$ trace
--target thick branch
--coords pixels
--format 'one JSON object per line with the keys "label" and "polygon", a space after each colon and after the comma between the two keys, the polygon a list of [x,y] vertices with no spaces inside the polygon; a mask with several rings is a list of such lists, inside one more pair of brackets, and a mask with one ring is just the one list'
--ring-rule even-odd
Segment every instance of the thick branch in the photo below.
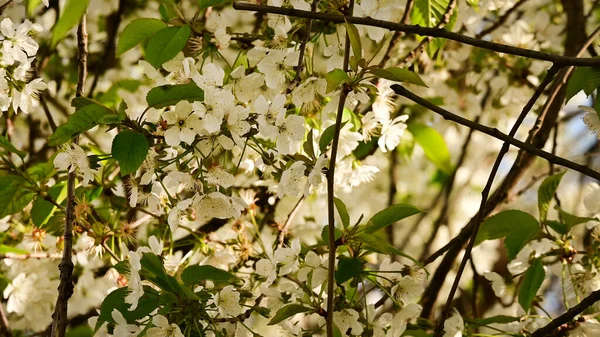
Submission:
{"label": "thick branch", "polygon": [[547,325],[535,331],[532,335],[532,337],[542,337],[547,336],[553,332],[559,327],[564,324],[569,322],[576,316],[591,306],[596,302],[600,300],[600,290],[596,290],[598,291],[593,292],[587,297],[583,299],[580,303],[570,309],[566,312],[560,316],[554,319]]}
{"label": "thick branch", "polygon": [[442,116],[444,119],[452,121],[467,127],[471,128],[508,143],[525,151],[545,159],[553,163],[573,170],[600,181],[600,172],[594,170],[584,165],[578,164],[567,159],[554,155],[532,145],[521,141],[501,132],[497,129],[488,127],[477,123],[452,113],[418,96],[399,85],[392,85],[392,89],[398,94],[405,97],[422,106]]}
{"label": "thick branch", "polygon": [[600,66],[600,59],[596,58],[582,58],[566,56],[536,51],[487,41],[437,28],[422,27],[417,25],[409,25],[374,19],[369,17],[366,18],[341,15],[306,11],[279,7],[258,5],[240,2],[234,2],[233,7],[238,10],[246,10],[305,18],[321,20],[336,23],[344,23],[344,19],[353,24],[370,26],[384,28],[393,31],[400,31],[410,34],[415,34],[425,36],[430,36],[436,38],[443,38],[480,48],[502,53],[534,59],[548,61],[560,65],[587,66]]}

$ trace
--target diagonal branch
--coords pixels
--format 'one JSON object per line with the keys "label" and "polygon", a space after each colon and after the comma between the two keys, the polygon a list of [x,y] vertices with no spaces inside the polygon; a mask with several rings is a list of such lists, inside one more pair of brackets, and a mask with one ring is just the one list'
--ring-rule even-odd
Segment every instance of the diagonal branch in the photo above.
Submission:
{"label": "diagonal branch", "polygon": [[528,143],[523,142],[503,133],[497,129],[485,126],[472,121],[452,113],[418,96],[399,85],[393,85],[392,88],[397,94],[403,96],[424,107],[440,115],[446,119],[476,130],[503,141],[518,148],[547,160],[557,165],[569,168],[573,170],[600,181],[600,172],[594,170],[584,165],[579,164],[569,160],[542,150]]}
{"label": "diagonal branch", "polygon": [[598,290],[593,292],[587,297],[583,299],[580,303],[570,309],[566,312],[560,316],[554,319],[547,325],[535,331],[532,335],[532,337],[543,337],[549,335],[562,325],[569,322],[576,316],[594,304],[595,302],[600,301],[600,290]]}
{"label": "diagonal branch", "polygon": [[480,48],[502,53],[534,59],[548,61],[558,65],[587,66],[600,66],[600,59],[596,58],[581,58],[548,53],[491,42],[437,28],[422,27],[417,25],[409,25],[370,18],[366,18],[325,13],[307,11],[290,8],[283,8],[272,6],[258,5],[241,2],[234,2],[233,7],[237,10],[245,10],[276,14],[284,15],[295,17],[314,19],[336,23],[344,23],[345,18],[350,23],[359,25],[363,25],[384,28],[393,31],[401,31],[408,34],[413,34],[447,39]]}

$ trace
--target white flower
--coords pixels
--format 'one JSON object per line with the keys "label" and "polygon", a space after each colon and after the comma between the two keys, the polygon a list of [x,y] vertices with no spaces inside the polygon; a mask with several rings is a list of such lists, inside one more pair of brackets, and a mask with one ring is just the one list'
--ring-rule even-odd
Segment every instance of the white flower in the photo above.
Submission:
{"label": "white flower", "polygon": [[401,278],[391,289],[391,294],[404,306],[414,303],[418,302],[424,290],[424,288],[420,282],[416,281],[413,277],[407,275]]}
{"label": "white flower", "polygon": [[0,24],[0,31],[3,35],[2,52],[3,61],[11,66],[15,60],[24,63],[30,58],[35,56],[39,47],[35,40],[29,36],[30,31],[34,30],[40,32],[43,28],[38,24],[34,24],[28,20],[16,26],[9,18],[4,18]]}
{"label": "white flower", "polygon": [[63,151],[57,154],[53,162],[55,167],[59,170],[68,170],[68,172],[72,172],[76,171],[82,175],[83,175],[82,184],[83,186],[87,186],[89,182],[93,180],[95,171],[91,170],[85,151],[81,147],[76,144],[72,144],[73,147],[65,146]]}
{"label": "white flower", "polygon": [[215,37],[214,40],[217,44],[219,49],[228,48],[231,37],[226,31],[227,25],[227,21],[224,15],[216,12],[212,12],[210,16],[206,22],[206,29],[214,34]]}
{"label": "white flower", "polygon": [[277,138],[278,132],[276,122],[279,115],[285,115],[286,110],[284,106],[286,102],[286,96],[281,94],[277,94],[270,104],[263,95],[259,96],[254,102],[254,110],[257,114],[257,120],[260,132],[266,137],[273,140]]}
{"label": "white flower", "polygon": [[445,333],[444,333],[443,337],[462,337],[462,333],[464,329],[464,322],[461,316],[455,309],[453,313],[449,318],[445,320],[444,325],[444,329]]}
{"label": "white flower", "polygon": [[276,265],[269,259],[263,259],[258,260],[255,266],[256,273],[261,276],[267,278],[266,282],[263,284],[267,286],[270,285],[274,282],[277,277],[276,269]]}
{"label": "white flower", "polygon": [[16,113],[19,109],[27,114],[30,112],[33,107],[37,106],[39,93],[47,88],[46,84],[43,82],[41,78],[38,78],[26,84],[22,91],[18,91],[17,89],[13,89],[13,109]]}
{"label": "white flower", "polygon": [[189,145],[193,142],[201,127],[199,117],[193,113],[193,108],[190,102],[183,100],[176,104],[175,109],[164,113],[163,117],[170,126],[164,133],[165,142],[170,146],[178,146],[182,141]]}
{"label": "white flower", "polygon": [[326,91],[327,83],[325,79],[320,79],[316,77],[309,77],[292,91],[292,100],[293,104],[297,107],[301,107],[305,103],[309,103],[315,100],[319,95],[321,96],[325,95]]}
{"label": "white flower", "polygon": [[219,88],[223,86],[223,80],[225,76],[224,70],[220,67],[212,63],[207,63],[202,69],[202,75],[198,74],[193,79],[196,84],[205,91],[208,87],[215,88]]}
{"label": "white flower", "polygon": [[7,311],[10,313],[16,313],[21,314],[25,313],[27,306],[31,301],[37,300],[30,297],[35,294],[35,288],[38,275],[34,273],[29,275],[20,272],[4,290],[3,294],[5,298],[8,298],[7,307]]}
{"label": "white flower", "polygon": [[279,133],[276,139],[276,145],[277,151],[281,154],[296,154],[300,149],[301,144],[304,137],[305,129],[305,121],[304,117],[296,115],[290,115],[286,117],[282,113],[277,119],[276,123]]}
{"label": "white flower", "polygon": [[140,327],[134,324],[128,324],[121,312],[116,309],[112,310],[111,315],[116,324],[114,328],[113,337],[134,337],[138,335],[141,331]]}
{"label": "white flower", "polygon": [[310,285],[312,289],[316,288],[322,285],[327,279],[327,271],[325,263],[317,254],[310,250],[305,257],[305,267],[300,268],[298,272],[298,277],[299,281],[304,282],[308,281],[310,275],[310,280],[308,284]]}
{"label": "white flower", "polygon": [[152,322],[154,327],[148,329],[147,334],[148,337],[184,337],[179,327],[175,323],[169,324],[169,323],[166,317],[158,314],[152,318]]}
{"label": "white flower", "polygon": [[308,176],[308,185],[305,191],[305,196],[308,196],[312,190],[316,190],[318,193],[324,186],[324,182],[326,178],[325,171],[328,167],[329,163],[329,159],[325,155],[321,155],[316,161],[314,166]]}
{"label": "white flower", "polygon": [[3,111],[7,111],[9,107],[11,102],[10,91],[10,87],[8,83],[7,78],[6,69],[4,68],[0,68],[0,109]]}
{"label": "white flower", "polygon": [[176,206],[169,212],[168,219],[168,223],[172,233],[175,233],[180,224],[184,221],[187,215],[187,211],[192,203],[193,199],[189,198],[184,200],[179,201]]}
{"label": "white flower", "polygon": [[138,305],[139,299],[144,295],[144,291],[140,276],[138,272],[134,267],[130,271],[130,278],[128,283],[128,287],[129,293],[125,298],[125,302],[131,305],[128,311],[132,311],[136,309]]}
{"label": "white flower", "polygon": [[263,58],[257,65],[258,70],[265,75],[265,82],[269,88],[280,89],[284,86],[292,68],[297,65],[299,55],[299,51],[289,52],[282,50],[270,50],[266,57]]}
{"label": "white flower", "polygon": [[586,186],[586,190],[583,199],[583,203],[588,212],[595,215],[600,213],[600,186],[596,183],[591,183]]}
{"label": "white flower", "polygon": [[241,216],[241,213],[247,206],[241,198],[229,197],[219,192],[213,192],[209,194],[201,196],[197,201],[196,208],[196,216],[201,219],[207,220],[213,218],[219,218],[223,219],[232,218],[237,218]]}
{"label": "white flower", "polygon": [[240,295],[231,284],[222,289],[219,293],[215,294],[214,302],[217,306],[219,313],[223,316],[233,316],[233,317],[241,315],[243,313],[243,309],[239,302],[240,302]]}
{"label": "white flower", "polygon": [[334,312],[333,317],[334,324],[338,327],[343,336],[347,336],[346,333],[351,328],[351,335],[359,335],[363,333],[363,328],[359,320],[359,313],[352,309],[343,309],[342,311]]}
{"label": "white flower", "polygon": [[402,115],[391,120],[387,119],[380,121],[382,125],[381,135],[378,141],[379,148],[384,152],[391,151],[397,147],[403,134],[407,127],[405,123],[408,118],[408,115]]}
{"label": "white flower", "polygon": [[281,197],[287,195],[297,197],[301,196],[303,192],[307,179],[304,173],[306,169],[305,164],[301,161],[297,161],[292,164],[287,170],[282,173],[278,189],[278,195]]}
{"label": "white flower", "polygon": [[598,112],[593,108],[586,106],[581,105],[577,107],[582,110],[587,112],[585,116],[584,115],[583,120],[586,125],[592,132],[592,133],[596,133],[596,135],[600,140],[600,120],[598,114]]}
{"label": "white flower", "polygon": [[232,186],[234,182],[234,176],[221,167],[217,166],[209,168],[205,176],[208,183],[215,185],[221,186],[225,188],[228,188]]}
{"label": "white flower", "polygon": [[279,272],[280,276],[289,274],[298,270],[298,255],[301,249],[300,242],[298,238],[291,241],[291,247],[282,247],[275,250],[274,254],[274,258],[275,262],[281,265]]}
{"label": "white flower", "polygon": [[491,285],[494,292],[497,297],[502,298],[506,292],[507,288],[503,278],[502,276],[494,272],[484,272],[484,276],[487,280],[491,281]]}
{"label": "white flower", "polygon": [[323,49],[324,56],[329,57],[327,64],[327,71],[329,72],[335,69],[341,69],[343,65],[344,53],[344,49],[343,45],[339,44],[333,44]]}
{"label": "white flower", "polygon": [[577,322],[577,327],[569,332],[568,337],[585,337],[600,336],[600,324],[597,320],[593,319],[589,319],[584,322]]}

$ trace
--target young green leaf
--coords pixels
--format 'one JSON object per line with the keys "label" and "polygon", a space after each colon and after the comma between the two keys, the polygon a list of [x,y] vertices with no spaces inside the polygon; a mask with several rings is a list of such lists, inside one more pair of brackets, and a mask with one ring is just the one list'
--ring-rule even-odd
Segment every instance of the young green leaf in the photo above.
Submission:
{"label": "young green leaf", "polygon": [[9,246],[2,244],[0,244],[0,254],[5,254],[9,253],[16,254],[20,254],[22,255],[30,253],[26,250],[21,249]]}
{"label": "young green leaf", "polygon": [[355,257],[352,258],[341,255],[339,258],[338,265],[337,269],[335,273],[335,279],[338,284],[342,284],[358,275],[362,272],[362,263],[360,259]]}
{"label": "young green leaf", "polygon": [[[56,210],[56,206],[52,203],[38,196],[33,203],[31,211],[31,219],[34,224],[39,227],[44,226]],[[67,196],[67,187],[65,183],[54,185],[48,189],[48,196],[58,204],[61,204]]]}
{"label": "young green leaf", "polygon": [[573,226],[591,221],[595,221],[598,222],[599,220],[598,218],[588,217],[580,217],[570,213],[564,210],[557,205],[556,204],[554,208],[559,212],[559,213],[563,221],[568,227],[569,231]]}
{"label": "young green leaf", "polygon": [[149,106],[155,108],[162,108],[167,106],[176,105],[179,101],[186,100],[189,102],[200,101],[204,100],[204,92],[193,82],[185,84],[171,85],[165,85],[153,88],[147,93],[146,100]]}
{"label": "young green leaf", "polygon": [[51,146],[58,146],[70,140],[77,135],[90,129],[102,123],[102,118],[110,114],[114,114],[114,112],[100,104],[88,99],[84,100],[80,99],[73,99],[73,105],[79,107],[77,111],[71,115],[69,117],[66,123],[59,126],[55,132],[48,138],[48,144]]}
{"label": "young green leaf", "polygon": [[350,79],[347,73],[340,69],[334,69],[326,74],[327,89],[326,90],[327,93],[331,92],[335,90],[341,85],[350,81]]}
{"label": "young green leaf", "polygon": [[17,149],[5,136],[1,135],[0,136],[0,148],[6,149],[8,153],[14,153],[18,155],[22,159],[28,154],[25,152]]}
{"label": "young green leaf", "polygon": [[129,310],[131,305],[125,302],[125,297],[130,293],[127,287],[118,288],[107,295],[100,307],[100,314],[94,328],[97,332],[104,322],[116,323],[112,316],[112,311],[115,309],[120,312],[128,323],[135,323],[136,320],[141,319],[147,316],[159,306],[159,293],[150,286],[144,286],[144,293],[138,302],[138,307],[134,310]]}
{"label": "young green leaf", "polygon": [[170,27],[164,28],[155,33],[152,37],[149,38],[146,48],[146,58],[149,63],[157,69],[159,69],[162,65],[164,63],[174,58],[177,54],[183,50],[191,34],[191,30],[189,25],[184,25],[180,27]]}
{"label": "young green leaf", "polygon": [[202,281],[209,280],[217,283],[220,282],[231,282],[237,279],[236,276],[224,270],[208,265],[192,265],[185,268],[181,275],[181,279],[183,283],[187,286],[189,286],[201,283]]}
{"label": "young green leaf", "polygon": [[327,147],[331,142],[333,139],[335,131],[335,123],[327,128],[323,132],[319,140],[319,147],[321,154],[324,153],[327,148]]}
{"label": "young green leaf", "polygon": [[567,84],[565,104],[574,96],[578,93],[583,90],[586,95],[588,96],[592,94],[594,90],[600,86],[600,67],[577,67],[573,72]]}
{"label": "young green leaf", "polygon": [[350,223],[350,218],[345,203],[340,199],[336,197],[334,197],[334,203],[335,205],[341,220],[344,227],[345,228],[349,227]]}
{"label": "young green leaf", "polygon": [[111,151],[113,158],[116,159],[120,167],[122,176],[135,172],[141,165],[145,159],[149,149],[148,140],[142,134],[129,130],[122,130],[113,140]]}
{"label": "young green leaf", "polygon": [[382,237],[372,234],[362,232],[356,236],[360,241],[366,245],[366,248],[374,252],[387,255],[396,255],[404,257],[412,261],[417,265],[421,266],[421,263],[414,258],[388,243],[386,239]]}
{"label": "young green leaf", "polygon": [[85,12],[89,4],[89,0],[68,0],[64,7],[60,17],[53,29],[51,46],[53,50],[61,39],[62,40],[69,32],[73,27],[77,25]]}
{"label": "young green leaf", "polygon": [[117,49],[117,57],[141,43],[152,36],[158,31],[167,27],[167,24],[161,20],[152,18],[139,18],[130,22],[123,30],[119,37]]}
{"label": "young green leaf", "polygon": [[526,244],[537,236],[540,230],[540,226],[537,220],[532,216],[525,212],[517,210],[506,210],[488,218],[482,223],[475,241],[475,246],[486,240],[491,240],[506,237],[504,242],[509,260],[513,260]]}
{"label": "young green leaf", "polygon": [[311,128],[308,133],[306,141],[303,144],[303,149],[308,156],[313,159],[317,159],[316,158],[313,141],[313,129]]}
{"label": "young green leaf", "polygon": [[33,200],[35,193],[25,187],[30,185],[29,182],[20,176],[14,175],[5,175],[0,177],[0,218],[4,218],[5,216],[20,212]]}
{"label": "young green leaf", "polygon": [[362,46],[360,36],[357,29],[353,24],[349,23],[346,21],[345,23],[346,29],[354,55],[357,60],[360,60],[362,57]]}
{"label": "young green leaf", "polygon": [[553,198],[563,176],[566,171],[547,177],[543,181],[538,189],[538,207],[540,215],[540,221],[542,222],[546,221],[549,205]]}
{"label": "young green leaf", "polygon": [[543,282],[545,277],[545,273],[544,268],[542,262],[540,258],[534,260],[523,276],[523,280],[518,294],[518,300],[525,312],[528,312],[537,293]]}
{"label": "young green leaf", "polygon": [[422,86],[427,87],[427,86],[422,80],[417,73],[406,69],[395,67],[391,67],[385,69],[377,68],[371,69],[370,72],[375,76],[397,82],[402,82],[414,84]]}
{"label": "young green leaf", "polygon": [[311,311],[313,309],[297,304],[289,304],[279,309],[275,315],[270,321],[267,325],[274,325],[279,323],[286,319],[291,317],[297,314]]}
{"label": "young green leaf", "polygon": [[[328,242],[329,234],[328,230],[329,226],[330,225],[325,225],[322,230],[321,235],[321,237],[324,242]],[[341,230],[336,227],[334,229],[335,234],[335,238],[336,240],[342,237],[343,233]]]}
{"label": "young green leaf", "polygon": [[452,174],[452,167],[449,150],[443,137],[435,129],[422,124],[413,123],[408,125],[408,131],[412,134],[415,141],[422,147],[427,158],[446,174]]}
{"label": "young green leaf", "polygon": [[369,220],[365,226],[365,233],[374,233],[396,222],[413,215],[417,214],[421,212],[419,209],[412,205],[406,204],[399,204],[395,205],[392,205],[377,213]]}

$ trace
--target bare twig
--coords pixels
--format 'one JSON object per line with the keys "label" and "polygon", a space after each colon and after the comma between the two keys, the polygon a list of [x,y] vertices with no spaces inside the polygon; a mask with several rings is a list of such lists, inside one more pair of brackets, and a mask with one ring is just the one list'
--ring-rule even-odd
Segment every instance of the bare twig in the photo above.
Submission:
{"label": "bare twig", "polygon": [[525,4],[527,0],[521,0],[514,5],[509,9],[501,16],[490,26],[489,27],[484,29],[475,35],[476,38],[481,38],[489,34],[497,29],[505,23],[510,16],[511,15],[520,7],[524,4]]}
{"label": "bare twig", "polygon": [[562,325],[569,322],[576,316],[591,306],[596,302],[600,300],[600,290],[598,290],[593,292],[587,297],[583,299],[580,303],[570,309],[566,312],[560,316],[554,319],[547,325],[535,331],[532,335],[532,337],[543,337],[549,335]]}
{"label": "bare twig", "polygon": [[[306,25],[306,29],[305,33],[306,35],[301,43],[299,50],[299,56],[298,63],[296,67],[296,73],[294,79],[290,85],[287,89],[287,93],[289,94],[301,80],[301,73],[303,68],[304,62],[303,62],[305,51],[306,53],[306,47],[310,38],[313,20],[309,19]],[[319,0],[313,0],[311,7],[311,12],[315,12],[318,4]]]}
{"label": "bare twig", "polygon": [[409,99],[418,104],[423,106],[447,119],[489,135],[532,154],[538,156],[554,163],[568,168],[600,181],[600,172],[594,170],[584,165],[579,164],[564,158],[554,155],[532,145],[518,140],[508,135],[501,132],[497,129],[488,127],[477,123],[454,114],[418,96],[399,85],[392,85],[396,93]]}
{"label": "bare twig", "polygon": [[[335,296],[335,271],[336,251],[337,245],[335,237],[335,205],[334,201],[335,173],[337,154],[343,114],[346,99],[350,89],[349,85],[346,82],[342,87],[339,100],[331,149],[331,156],[329,162],[329,166],[326,177],[327,181],[328,228],[328,248],[329,252],[328,261],[327,298],[326,309],[327,307],[326,326],[327,337],[334,337],[334,331],[333,312]],[[347,72],[349,67],[350,51],[350,40],[349,33],[346,31],[343,65],[342,71]],[[354,0],[350,0],[348,10],[348,17],[352,17],[354,6]]]}
{"label": "bare twig", "polygon": [[408,34],[414,34],[447,39],[480,48],[502,53],[534,59],[548,61],[558,65],[564,66],[568,65],[577,66],[600,66],[600,59],[596,58],[581,58],[548,53],[491,42],[437,28],[422,27],[417,25],[409,25],[374,19],[369,17],[365,18],[324,13],[299,10],[291,8],[283,8],[271,6],[258,5],[240,2],[234,2],[233,7],[238,10],[246,10],[283,15],[294,17],[308,18],[326,21],[336,23],[344,23],[344,19],[353,24],[370,26],[384,28],[393,31],[402,31]]}
{"label": "bare twig", "polygon": [[14,2],[13,0],[8,0],[7,2],[0,6],[0,15],[3,14],[6,9],[11,6]]}
{"label": "bare twig", "polygon": [[[400,42],[402,37],[405,35],[404,32],[399,31],[395,31],[392,37],[385,54],[379,64],[379,68],[384,68],[386,64],[391,57],[393,51],[397,46]],[[407,0],[404,12],[400,22],[404,24],[407,24],[409,20],[409,15],[414,3],[414,0]]]}
{"label": "bare twig", "polygon": [[295,215],[298,211],[300,207],[305,199],[305,197],[301,196],[293,208],[288,215],[287,219],[286,220],[279,230],[278,236],[278,240],[277,244],[279,248],[283,247],[288,228],[292,221]]}
{"label": "bare twig", "polygon": [[9,324],[7,316],[1,303],[0,306],[0,332],[2,332],[4,336],[9,337],[13,337],[12,332],[9,326]]}
{"label": "bare twig", "polygon": [[[64,233],[64,244],[63,257],[59,267],[60,269],[60,283],[57,291],[59,291],[50,332],[50,337],[65,337],[66,329],[68,323],[67,312],[69,299],[73,293],[73,283],[72,276],[74,267],[72,260],[73,231],[75,200],[75,180],[76,176],[75,172],[70,172],[68,178],[67,189],[67,196],[66,219]],[[78,26],[77,34],[78,48],[78,80],[76,90],[76,96],[80,97],[84,95],[85,85],[85,81],[87,77],[87,63],[88,49],[87,51],[88,40],[86,22],[86,16],[84,13]],[[78,137],[75,137],[73,143],[78,143]]]}

